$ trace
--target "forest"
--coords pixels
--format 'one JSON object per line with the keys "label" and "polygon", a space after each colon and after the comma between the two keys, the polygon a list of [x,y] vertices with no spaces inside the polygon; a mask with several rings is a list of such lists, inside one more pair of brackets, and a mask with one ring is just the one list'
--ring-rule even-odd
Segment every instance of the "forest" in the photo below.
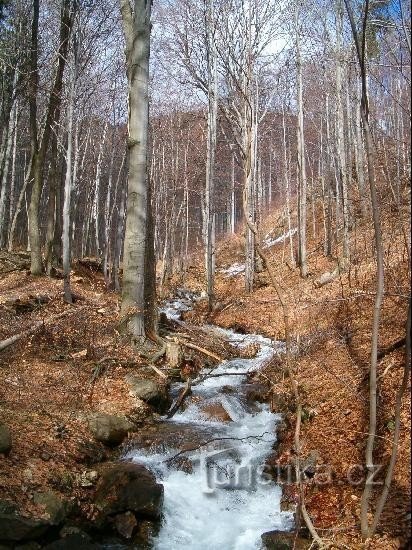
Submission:
{"label": "forest", "polygon": [[411,5],[405,0],[0,0],[0,549],[51,550],[123,549],[164,550],[407,549],[411,539],[411,378]]}

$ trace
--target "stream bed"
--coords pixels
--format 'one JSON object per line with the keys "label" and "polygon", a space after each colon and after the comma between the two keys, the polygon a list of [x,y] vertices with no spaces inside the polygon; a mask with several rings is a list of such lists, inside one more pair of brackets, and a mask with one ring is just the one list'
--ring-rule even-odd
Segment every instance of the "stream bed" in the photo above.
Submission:
{"label": "stream bed", "polygon": [[[260,368],[282,348],[282,344],[257,335],[244,335],[215,327],[207,326],[208,334],[212,331],[240,348],[253,344],[259,346],[255,358],[237,358],[224,361],[214,368],[210,376],[192,387],[192,395],[186,399],[184,409],[177,412],[174,417],[161,423],[167,429],[168,437],[156,447],[148,449],[132,449],[124,458],[143,464],[153,472],[164,487],[164,502],[162,523],[158,534],[152,542],[155,550],[249,550],[261,548],[261,534],[271,530],[289,530],[293,525],[293,513],[280,511],[281,488],[264,473],[265,460],[271,452],[276,441],[276,425],[281,416],[270,412],[268,405],[248,401],[247,396],[247,375]],[[164,310],[171,319],[178,320],[181,311],[190,308],[189,299],[168,303]],[[175,443],[184,432],[189,443],[183,448]],[[171,388],[176,395],[183,386],[180,382]],[[210,371],[200,372],[200,377]]]}

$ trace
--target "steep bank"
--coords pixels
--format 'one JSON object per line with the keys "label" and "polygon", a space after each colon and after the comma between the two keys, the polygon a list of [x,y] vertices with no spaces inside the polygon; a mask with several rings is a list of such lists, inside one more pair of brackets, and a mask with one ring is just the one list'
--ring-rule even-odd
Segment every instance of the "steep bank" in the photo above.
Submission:
{"label": "steep bank", "polygon": [[[410,530],[410,399],[408,390],[403,401],[401,416],[401,436],[393,483],[377,536],[370,542],[362,543],[359,536],[359,517],[365,446],[367,433],[368,397],[368,372],[372,317],[375,287],[375,262],[371,245],[373,234],[369,225],[363,223],[351,236],[351,264],[349,270],[321,288],[316,284],[322,275],[336,268],[337,260],[324,257],[321,238],[309,240],[309,277],[301,280],[298,270],[293,268],[289,256],[289,241],[281,239],[267,251],[291,309],[291,326],[293,339],[299,349],[295,371],[304,403],[304,422],[302,428],[302,454],[308,456],[312,450],[318,455],[318,465],[331,471],[331,481],[322,485],[311,480],[306,486],[306,505],[315,524],[324,540],[352,548],[398,548],[407,547]],[[382,473],[389,461],[393,431],[395,396],[403,375],[405,347],[391,347],[404,338],[409,290],[408,270],[402,231],[392,217],[384,217],[386,287],[380,327],[378,376],[379,386],[379,423],[375,455],[377,463],[383,465]],[[243,238],[235,235],[221,242],[218,250],[217,291],[217,309],[211,316],[202,308],[185,316],[192,322],[204,322],[205,317],[223,327],[250,332],[258,331],[271,338],[280,339],[284,337],[283,317],[279,302],[266,273],[257,274],[256,290],[250,295],[245,293],[241,268],[243,261]],[[283,465],[293,460],[292,430],[294,415],[288,404],[290,391],[286,373],[279,374],[278,364],[265,371],[272,384],[274,400],[278,402],[284,397],[286,418],[290,420],[291,429],[283,445],[283,454],[278,461]],[[194,260],[189,283],[195,289],[204,276]],[[275,212],[265,223],[264,231],[272,231],[279,217]],[[275,237],[282,236],[282,228],[273,231]],[[291,488],[290,502],[296,498]]]}

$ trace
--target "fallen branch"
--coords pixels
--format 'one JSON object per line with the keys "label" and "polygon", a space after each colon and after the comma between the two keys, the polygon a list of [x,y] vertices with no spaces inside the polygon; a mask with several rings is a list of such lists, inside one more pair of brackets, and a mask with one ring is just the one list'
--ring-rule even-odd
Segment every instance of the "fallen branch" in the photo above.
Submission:
{"label": "fallen branch", "polygon": [[172,418],[182,405],[187,396],[191,393],[191,378],[189,377],[184,388],[176,400],[172,405],[168,412],[167,417],[168,419]]}
{"label": "fallen branch", "polygon": [[406,345],[406,339],[407,338],[403,337],[392,344],[383,349],[379,351],[377,356],[378,360],[382,359],[382,358],[396,350]]}
{"label": "fallen branch", "polygon": [[167,375],[166,375],[158,368],[154,365],[150,364],[147,365],[153,370],[160,376],[165,379],[167,379]]}
{"label": "fallen branch", "polygon": [[165,461],[166,463],[170,463],[180,456],[188,452],[191,452],[199,449],[213,442],[218,441],[244,441],[250,439],[262,439],[266,435],[274,435],[270,432],[266,431],[259,435],[253,436],[246,436],[242,438],[234,437],[220,437],[212,438],[203,443],[200,444],[193,447],[184,449],[180,451],[171,457],[167,458]]}
{"label": "fallen branch", "polygon": [[181,344],[189,348],[200,352],[207,356],[212,358],[219,362],[219,363],[223,361],[223,358],[222,358],[216,354],[208,350],[190,342],[182,341]]}
{"label": "fallen branch", "polygon": [[408,315],[407,319],[405,344],[406,348],[405,353],[405,359],[403,379],[396,395],[395,408],[395,422],[392,447],[390,460],[386,474],[383,488],[378,500],[375,513],[372,522],[371,532],[372,536],[376,532],[389,492],[397,459],[401,426],[401,410],[403,397],[408,385],[410,377],[411,361],[411,301],[409,301]]}
{"label": "fallen branch", "polygon": [[43,320],[38,322],[33,325],[27,330],[8,338],[4,340],[0,341],[0,351],[2,351],[16,342],[24,338],[25,337],[35,333],[38,330],[47,324],[49,324],[69,314],[73,313],[77,313],[85,308],[85,305],[80,308],[71,309],[54,316],[47,320]]}

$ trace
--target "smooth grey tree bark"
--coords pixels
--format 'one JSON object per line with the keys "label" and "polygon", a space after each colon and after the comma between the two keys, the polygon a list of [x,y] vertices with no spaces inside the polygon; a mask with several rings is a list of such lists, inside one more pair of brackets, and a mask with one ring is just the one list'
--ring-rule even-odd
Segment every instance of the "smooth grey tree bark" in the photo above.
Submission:
{"label": "smooth grey tree bark", "polygon": [[217,72],[217,59],[214,32],[214,10],[213,1],[208,1],[205,15],[206,23],[206,45],[208,88],[207,94],[208,98],[207,135],[207,149],[206,172],[205,197],[205,254],[206,282],[209,312],[213,309],[214,299],[215,257],[215,228],[214,187],[215,159],[217,132],[217,107],[218,103]]}
{"label": "smooth grey tree bark", "polygon": [[338,0],[336,7],[336,110],[336,130],[338,159],[337,159],[340,188],[342,204],[343,228],[343,235],[342,244],[343,244],[341,268],[347,265],[350,259],[349,242],[349,219],[348,196],[348,168],[346,150],[346,145],[345,126],[343,104],[343,51],[342,44],[343,22],[343,0]]}
{"label": "smooth grey tree bark", "polygon": [[[72,303],[73,299],[70,285],[71,255],[70,228],[71,226],[70,219],[72,184],[72,167],[73,145],[73,128],[74,108],[76,96],[77,66],[78,62],[76,36],[74,37],[73,44],[73,56],[70,73],[70,77],[67,120],[67,140],[66,163],[66,169],[64,189],[64,197],[62,219],[63,217],[62,242],[63,270],[64,278],[64,298],[66,302]],[[75,152],[77,154],[77,146]],[[77,129],[75,133],[77,136]]]}
{"label": "smooth grey tree bark", "polygon": [[129,165],[127,207],[123,260],[123,281],[121,310],[120,314],[123,322],[137,344],[143,344],[145,339],[145,264],[148,178],[147,172],[148,128],[149,103],[148,98],[151,16],[151,0],[135,0],[133,11],[128,0],[120,0],[120,5],[126,43],[126,60],[128,84],[129,113],[128,130]]}
{"label": "smooth grey tree bark", "polygon": [[296,52],[297,84],[298,117],[297,130],[297,159],[298,181],[298,260],[301,277],[305,278],[308,274],[307,261],[306,227],[307,207],[307,201],[306,197],[307,193],[306,164],[304,128],[303,103],[303,90],[302,67],[300,44],[299,7],[296,6],[295,20],[296,44],[295,42]]}

